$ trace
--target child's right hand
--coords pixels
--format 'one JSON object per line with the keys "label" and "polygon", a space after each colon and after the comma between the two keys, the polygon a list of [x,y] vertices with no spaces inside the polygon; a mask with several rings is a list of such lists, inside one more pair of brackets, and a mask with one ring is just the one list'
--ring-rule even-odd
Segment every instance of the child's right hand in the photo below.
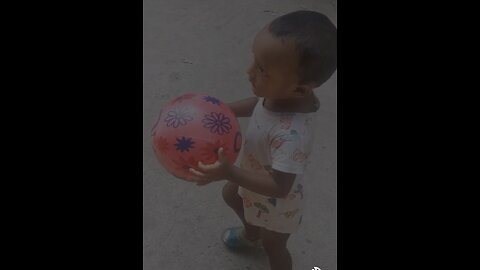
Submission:
{"label": "child's right hand", "polygon": [[229,163],[228,158],[224,154],[223,148],[218,149],[218,159],[215,163],[211,164],[204,164],[201,162],[198,163],[198,167],[202,170],[201,172],[194,169],[190,167],[190,172],[194,175],[192,179],[199,185],[205,185],[214,181],[224,180],[229,178],[231,174],[232,168],[233,165]]}

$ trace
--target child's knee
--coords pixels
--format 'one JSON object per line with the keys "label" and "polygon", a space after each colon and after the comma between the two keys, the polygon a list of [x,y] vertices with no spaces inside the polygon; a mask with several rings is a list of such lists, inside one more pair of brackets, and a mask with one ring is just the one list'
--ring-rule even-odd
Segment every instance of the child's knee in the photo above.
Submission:
{"label": "child's knee", "polygon": [[268,250],[278,249],[279,248],[286,247],[286,245],[277,239],[275,239],[264,237],[264,235],[262,235],[262,243],[265,249]]}
{"label": "child's knee", "polygon": [[265,230],[267,229],[262,229],[262,233],[261,235],[263,247],[268,254],[276,254],[284,252],[287,248],[287,241],[289,237],[289,234],[285,234],[277,233],[270,231]]}
{"label": "child's knee", "polygon": [[241,198],[238,194],[238,185],[234,184],[230,182],[227,182],[224,186],[222,191],[222,195],[225,202],[230,206],[234,205],[238,205],[238,203],[241,203]]}
{"label": "child's knee", "polygon": [[262,244],[264,249],[268,256],[276,256],[283,253],[288,252],[286,245],[278,242],[274,242],[264,241],[266,240],[262,238]]}

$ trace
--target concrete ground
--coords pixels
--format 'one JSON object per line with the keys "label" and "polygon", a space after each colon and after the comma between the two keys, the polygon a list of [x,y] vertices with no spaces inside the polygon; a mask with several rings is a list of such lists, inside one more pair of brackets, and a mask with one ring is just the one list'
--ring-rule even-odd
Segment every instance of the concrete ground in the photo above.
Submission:
{"label": "concrete ground", "polygon": [[[277,16],[300,9],[314,10],[327,14],[336,25],[336,0],[144,0],[144,72],[143,103],[144,112],[143,177],[144,194],[143,198],[144,270],[217,269],[233,270],[258,269],[269,269],[267,258],[263,253],[247,253],[237,254],[225,249],[219,236],[226,227],[240,224],[233,211],[226,206],[221,197],[221,191],[224,181],[201,187],[175,178],[167,173],[156,160],[151,145],[150,131],[163,105],[173,98],[185,92],[207,92],[225,102],[229,102],[252,96],[251,88],[245,72],[252,59],[250,46],[256,32]],[[294,270],[310,270],[315,266],[325,270],[336,270],[337,266],[336,155],[336,101],[336,74],[316,92],[322,104],[317,119],[316,144],[307,176],[309,184],[306,210],[300,230],[291,236],[288,245],[293,258]],[[246,128],[249,119],[240,119],[242,129]]]}

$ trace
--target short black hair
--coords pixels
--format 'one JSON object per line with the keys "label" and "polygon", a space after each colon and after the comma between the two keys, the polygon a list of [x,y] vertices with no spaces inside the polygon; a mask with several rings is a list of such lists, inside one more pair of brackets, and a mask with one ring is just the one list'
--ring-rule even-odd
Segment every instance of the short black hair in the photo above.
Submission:
{"label": "short black hair", "polygon": [[270,23],[268,30],[274,36],[282,39],[287,38],[294,41],[299,57],[300,79],[301,83],[313,83],[318,87],[328,80],[335,71],[337,67],[337,29],[327,16],[318,12],[301,10],[286,14],[277,18]]}

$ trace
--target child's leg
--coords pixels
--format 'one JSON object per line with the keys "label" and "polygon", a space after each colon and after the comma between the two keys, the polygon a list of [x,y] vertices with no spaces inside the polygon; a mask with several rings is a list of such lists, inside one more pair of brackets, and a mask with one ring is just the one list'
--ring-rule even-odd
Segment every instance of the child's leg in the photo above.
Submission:
{"label": "child's leg", "polygon": [[246,222],[244,215],[243,200],[238,194],[238,185],[231,182],[227,181],[226,185],[224,186],[222,194],[225,202],[233,209],[238,216],[242,222],[245,228],[246,238],[250,240],[257,240],[260,236],[260,228],[256,226],[251,225]]}
{"label": "child's leg", "polygon": [[267,230],[262,227],[261,233],[262,243],[265,250],[269,258],[270,268],[273,270],[292,270],[292,259],[290,254],[287,248],[287,241],[290,235],[286,233],[280,233]]}

